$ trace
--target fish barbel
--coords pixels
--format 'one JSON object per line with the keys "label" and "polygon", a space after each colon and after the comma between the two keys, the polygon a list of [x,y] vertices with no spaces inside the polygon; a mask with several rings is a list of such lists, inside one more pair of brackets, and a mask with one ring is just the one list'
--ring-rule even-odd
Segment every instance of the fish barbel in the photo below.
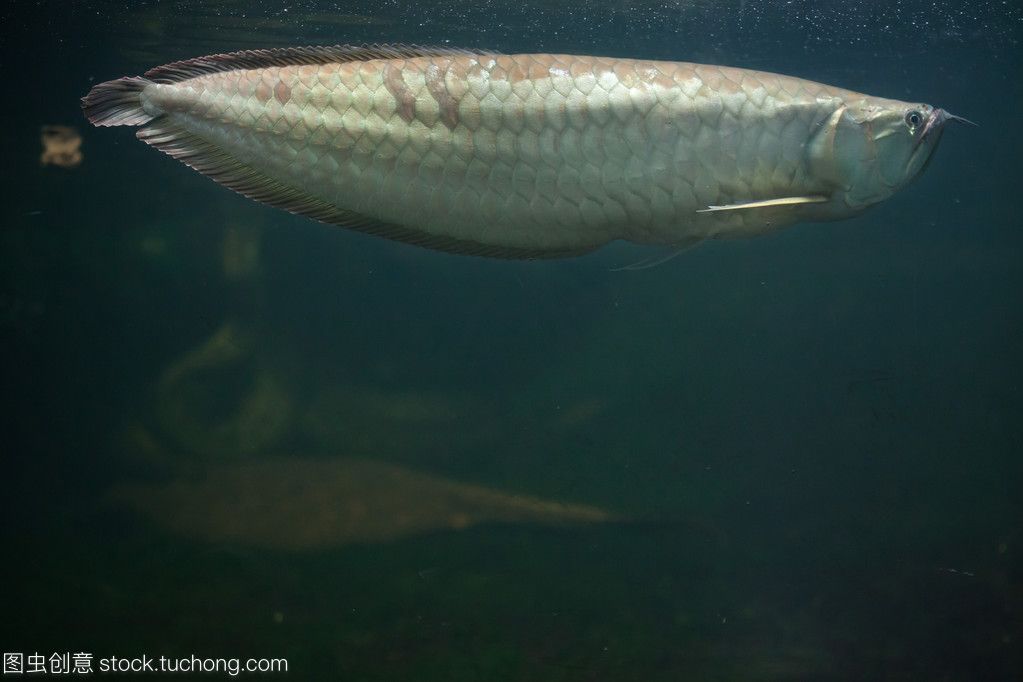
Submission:
{"label": "fish barbel", "polygon": [[918,175],[935,149],[946,121],[959,118],[931,106],[869,96],[803,79],[743,69],[686,63],[547,54],[504,55],[480,51],[395,45],[286,48],[237,52],[167,64],[145,74],[97,84],[81,102],[86,116],[96,126],[136,125],[138,138],[245,196],[318,220],[444,251],[508,258],[555,257],[585,253],[616,239],[681,248],[705,239],[757,235],[794,222],[847,218],[888,197]]}

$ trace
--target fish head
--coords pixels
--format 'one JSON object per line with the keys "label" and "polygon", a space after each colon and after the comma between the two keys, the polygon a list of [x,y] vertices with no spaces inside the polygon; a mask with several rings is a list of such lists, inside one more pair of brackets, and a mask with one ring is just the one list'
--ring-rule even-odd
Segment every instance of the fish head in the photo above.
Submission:
{"label": "fish head", "polygon": [[849,210],[858,211],[890,197],[921,174],[936,150],[947,122],[953,120],[972,122],[930,105],[867,97],[841,102],[824,127],[825,138],[829,143],[829,164],[834,182]]}

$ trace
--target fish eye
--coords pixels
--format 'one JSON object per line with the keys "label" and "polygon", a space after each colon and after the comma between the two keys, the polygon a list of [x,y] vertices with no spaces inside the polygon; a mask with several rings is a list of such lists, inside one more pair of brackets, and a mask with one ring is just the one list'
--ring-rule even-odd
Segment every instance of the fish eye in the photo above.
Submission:
{"label": "fish eye", "polygon": [[923,120],[922,114],[918,111],[914,110],[909,110],[905,116],[905,122],[910,129],[914,130],[922,124]]}

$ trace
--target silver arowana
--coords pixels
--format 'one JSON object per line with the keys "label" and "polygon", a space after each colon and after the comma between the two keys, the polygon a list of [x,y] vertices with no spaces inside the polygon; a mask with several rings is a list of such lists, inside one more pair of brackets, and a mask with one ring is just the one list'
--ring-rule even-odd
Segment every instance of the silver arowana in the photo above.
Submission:
{"label": "silver arowana", "polygon": [[797,221],[843,219],[889,197],[922,171],[952,115],[931,106],[873,97],[805,80],[751,70],[684,63],[544,54],[518,55],[396,45],[360,47],[310,47],[248,51],[177,62],[150,70],[146,75],[98,84],[81,102],[86,116],[96,126],[143,125],[137,137],[245,196],[323,221],[441,250],[499,257],[536,258],[582,254],[617,239],[681,248],[705,239],[757,235]]}

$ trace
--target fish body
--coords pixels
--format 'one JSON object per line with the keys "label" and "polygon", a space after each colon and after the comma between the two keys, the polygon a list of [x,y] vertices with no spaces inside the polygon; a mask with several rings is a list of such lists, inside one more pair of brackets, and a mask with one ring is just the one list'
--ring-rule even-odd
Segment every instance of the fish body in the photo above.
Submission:
{"label": "fish body", "polygon": [[85,113],[95,125],[142,125],[137,137],[247,196],[319,220],[446,251],[503,257],[552,257],[585,253],[616,239],[680,247],[711,238],[757,235],[797,221],[847,218],[888,197],[918,174],[937,145],[947,114],[930,106],[872,97],[802,79],[743,69],[686,63],[549,54],[504,55],[444,48],[340,47],[248,51],[179,62],[97,86],[82,100]]}
{"label": "fish body", "polygon": [[593,506],[543,499],[456,481],[378,461],[346,457],[307,458],[299,457],[275,457],[203,468],[198,475],[176,477],[164,483],[127,483],[116,486],[107,494],[111,500],[137,510],[168,530],[197,539],[281,550],[313,550],[357,544],[387,542],[414,535],[464,529],[484,523],[517,523],[564,526],[623,521],[622,517]]}

